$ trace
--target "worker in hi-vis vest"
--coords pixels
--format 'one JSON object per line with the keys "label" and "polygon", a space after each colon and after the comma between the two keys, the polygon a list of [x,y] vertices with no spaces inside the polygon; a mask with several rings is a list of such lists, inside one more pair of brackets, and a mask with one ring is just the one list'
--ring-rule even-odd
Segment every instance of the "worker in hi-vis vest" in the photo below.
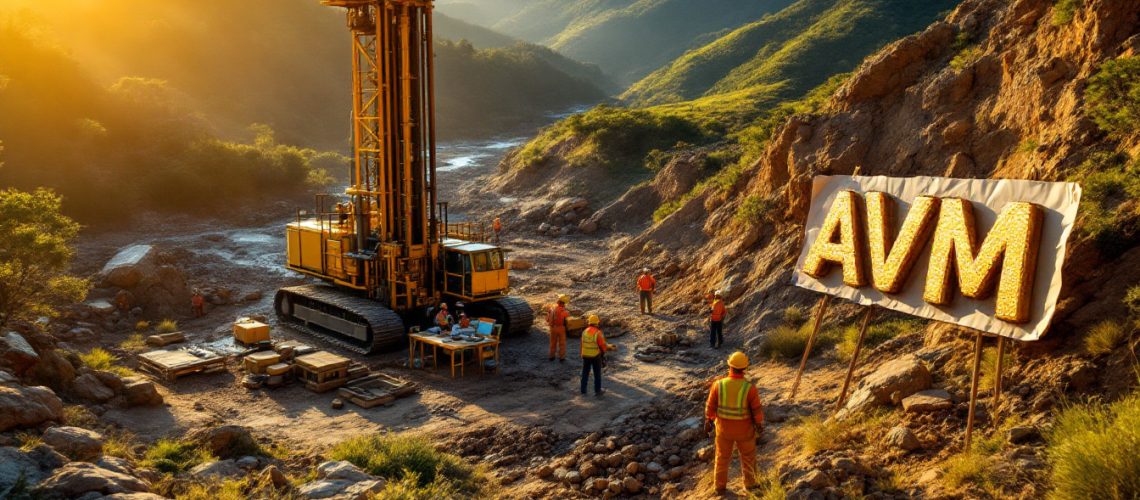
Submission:
{"label": "worker in hi-vis vest", "polygon": [[760,399],[756,388],[744,378],[745,369],[750,365],[745,353],[737,351],[728,358],[729,375],[713,383],[706,404],[706,433],[712,432],[715,424],[715,488],[718,493],[723,493],[727,487],[728,473],[734,446],[739,453],[745,489],[756,485],[756,438],[762,435],[764,418]]}
{"label": "worker in hi-vis vest", "polygon": [[607,344],[603,333],[599,327],[600,319],[597,315],[591,314],[588,318],[588,327],[582,332],[580,353],[583,361],[580,392],[585,396],[587,389],[590,371],[592,370],[594,375],[594,391],[596,396],[600,396],[605,393],[602,387],[602,371],[605,352],[617,349],[616,345]]}

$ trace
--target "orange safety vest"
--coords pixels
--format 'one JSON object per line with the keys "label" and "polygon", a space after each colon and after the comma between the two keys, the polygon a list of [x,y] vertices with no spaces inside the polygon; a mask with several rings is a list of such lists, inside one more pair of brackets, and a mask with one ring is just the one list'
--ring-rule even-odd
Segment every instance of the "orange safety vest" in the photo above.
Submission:
{"label": "orange safety vest", "polygon": [[502,226],[501,222],[499,218],[494,218],[492,226],[494,231],[498,232],[502,230]]}
{"label": "orange safety vest", "polygon": [[750,411],[748,405],[747,398],[751,385],[747,380],[727,377],[718,381],[718,398],[716,414],[718,419],[735,420],[748,420]]}
{"label": "orange safety vest", "polygon": [[564,307],[561,307],[556,303],[550,307],[550,310],[547,316],[547,321],[548,325],[552,331],[561,331],[565,325],[565,321],[569,314]]}
{"label": "orange safety vest", "polygon": [[722,300],[717,299],[712,302],[711,321],[722,321],[726,314],[726,310]]}
{"label": "orange safety vest", "polygon": [[652,276],[645,274],[638,279],[637,283],[639,290],[644,291],[651,291],[655,289],[656,284],[656,280]]}
{"label": "orange safety vest", "polygon": [[581,339],[581,356],[584,358],[595,358],[603,352],[599,340],[602,335],[602,331],[596,327],[590,325],[583,333]]}

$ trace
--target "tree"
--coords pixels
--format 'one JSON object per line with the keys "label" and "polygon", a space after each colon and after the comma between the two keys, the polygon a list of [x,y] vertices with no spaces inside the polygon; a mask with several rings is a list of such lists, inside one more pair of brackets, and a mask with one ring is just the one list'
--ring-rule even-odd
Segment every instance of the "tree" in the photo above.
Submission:
{"label": "tree", "polygon": [[1102,130],[1118,136],[1128,136],[1140,130],[1140,57],[1126,57],[1105,62],[1094,76],[1090,77],[1086,93],[1086,108],[1089,114]]}
{"label": "tree", "polygon": [[62,301],[82,301],[89,286],[87,281],[66,273],[74,254],[71,244],[79,229],[79,225],[61,213],[62,198],[49,190],[42,188],[30,193],[12,189],[0,190],[0,329],[15,320],[25,320],[54,315],[54,305]]}

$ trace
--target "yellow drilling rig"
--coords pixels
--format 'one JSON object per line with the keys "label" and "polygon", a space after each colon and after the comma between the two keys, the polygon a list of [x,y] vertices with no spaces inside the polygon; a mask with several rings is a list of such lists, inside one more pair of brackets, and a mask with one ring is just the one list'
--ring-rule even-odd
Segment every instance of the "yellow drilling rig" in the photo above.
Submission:
{"label": "yellow drilling rig", "polygon": [[533,310],[523,299],[508,295],[510,287],[504,250],[487,242],[487,233],[475,224],[447,222],[447,205],[437,201],[434,117],[435,112],[432,31],[432,0],[321,0],[323,5],[346,9],[352,44],[354,161],[346,200],[339,203],[324,195],[317,195],[315,214],[298,213],[297,220],[286,225],[287,268],[322,280],[326,284],[289,287],[278,290],[274,302],[278,317],[301,330],[364,354],[397,348],[405,341],[406,326],[425,324],[436,306],[463,301],[470,316],[490,317],[503,324],[503,335],[527,333],[533,322]]}

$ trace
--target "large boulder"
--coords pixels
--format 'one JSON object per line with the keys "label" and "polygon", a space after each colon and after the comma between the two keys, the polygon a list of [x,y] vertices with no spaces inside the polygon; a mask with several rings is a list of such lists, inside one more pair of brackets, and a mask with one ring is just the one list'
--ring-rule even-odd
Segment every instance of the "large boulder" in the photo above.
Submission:
{"label": "large boulder", "polygon": [[80,461],[94,462],[99,459],[102,454],[104,439],[102,435],[93,431],[76,427],[61,426],[48,429],[42,436],[44,443],[73,460]]}
{"label": "large boulder", "polygon": [[117,296],[132,297],[134,301],[127,301],[129,307],[137,305],[142,308],[147,315],[153,316],[174,317],[185,313],[188,309],[191,293],[187,285],[184,274],[177,268],[164,262],[158,249],[150,245],[133,245],[121,249],[104,267],[99,275],[101,286],[120,289],[127,293],[116,292]]}
{"label": "large boulder", "polygon": [[52,471],[67,462],[66,458],[56,453],[46,446],[41,445],[30,451],[25,452],[13,447],[0,447],[0,498],[8,498],[13,487],[22,483],[24,487],[34,487],[51,475]]}
{"label": "large boulder", "polygon": [[93,492],[105,495],[134,492],[149,492],[149,488],[146,483],[136,478],[123,474],[105,469],[93,464],[84,462],[71,462],[58,469],[47,479],[34,489],[34,493],[40,496],[48,498],[76,498]]}
{"label": "large boulder", "polygon": [[134,288],[147,276],[153,275],[157,264],[157,252],[153,246],[140,244],[126,247],[122,249],[106,263],[100,273],[101,282],[105,286],[112,286],[124,289]]}
{"label": "large boulder", "polygon": [[22,375],[41,359],[38,354],[27,340],[17,332],[12,331],[0,336],[0,368],[8,371],[16,375]]}
{"label": "large boulder", "polygon": [[88,402],[97,403],[103,403],[115,397],[115,391],[109,387],[97,376],[93,373],[89,372],[79,376],[73,382],[70,391],[71,395]]}
{"label": "large boulder", "polygon": [[885,363],[861,381],[844,408],[836,417],[843,418],[851,414],[863,411],[876,406],[894,404],[919,391],[929,388],[932,383],[932,375],[924,363],[915,356],[908,355]]}
{"label": "large boulder", "polygon": [[219,458],[233,458],[256,454],[259,447],[247,428],[234,425],[224,425],[222,426],[198,430],[191,434],[191,440],[200,443]]}
{"label": "large boulder", "polygon": [[36,385],[46,386],[57,392],[63,392],[69,389],[76,377],[77,373],[75,366],[58,350],[40,350],[40,359],[25,375],[25,379]]}
{"label": "large boulder", "polygon": [[45,387],[26,387],[22,385],[9,373],[0,371],[0,432],[22,427],[35,427],[49,421],[61,421],[63,417],[63,403],[53,391]]}
{"label": "large boulder", "polygon": [[163,398],[152,381],[136,377],[123,378],[123,391],[128,407],[145,406],[158,406],[163,404]]}
{"label": "large boulder", "polygon": [[354,482],[358,482],[372,479],[374,478],[350,462],[344,461],[328,461],[319,465],[317,469],[318,478],[322,479],[337,480],[342,480]]}

